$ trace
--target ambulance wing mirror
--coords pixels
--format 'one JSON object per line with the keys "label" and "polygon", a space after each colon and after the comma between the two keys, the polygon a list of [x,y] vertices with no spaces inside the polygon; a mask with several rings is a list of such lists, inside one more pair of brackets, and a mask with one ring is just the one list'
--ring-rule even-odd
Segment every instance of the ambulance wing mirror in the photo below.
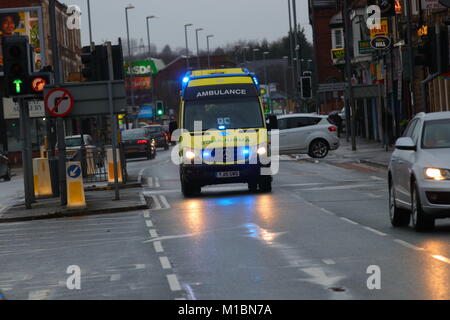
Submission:
{"label": "ambulance wing mirror", "polygon": [[278,129],[278,121],[276,116],[274,115],[269,115],[268,117],[268,121],[267,128],[269,131],[273,130]]}

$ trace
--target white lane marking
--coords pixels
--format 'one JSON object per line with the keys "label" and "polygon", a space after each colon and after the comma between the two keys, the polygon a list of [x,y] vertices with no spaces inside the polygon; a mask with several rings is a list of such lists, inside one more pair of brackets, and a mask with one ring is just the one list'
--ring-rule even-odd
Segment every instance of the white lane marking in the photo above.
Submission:
{"label": "white lane marking", "polygon": [[164,207],[162,208],[166,209],[170,209],[171,207],[166,198],[164,195],[160,195],[160,199],[162,204],[163,204]]}
{"label": "white lane marking", "polygon": [[164,252],[163,246],[162,245],[160,241],[156,241],[154,243],[153,242],[154,248],[157,253],[161,253]]}
{"label": "white lane marking", "polygon": [[321,208],[319,209],[325,213],[329,214],[330,215],[336,215],[334,213],[324,208]]}
{"label": "white lane marking", "polygon": [[146,202],[145,197],[143,193],[140,193],[140,199],[142,204],[146,204]]}
{"label": "white lane marking", "polygon": [[151,220],[146,220],[146,226],[150,228],[151,227],[153,227],[153,224]]}
{"label": "white lane marking", "polygon": [[372,228],[366,226],[362,227],[367,230],[380,236],[385,236],[388,235],[384,233]]}
{"label": "white lane marking", "polygon": [[121,279],[121,275],[119,274],[113,274],[112,276],[111,274],[110,280],[111,282],[115,281],[119,281]]}
{"label": "white lane marking", "polygon": [[359,225],[360,224],[354,221],[344,217],[340,217],[340,219],[348,223],[355,225]]}
{"label": "white lane marking", "polygon": [[149,233],[152,239],[153,238],[157,238],[159,237],[157,231],[155,229],[151,229],[150,228]]}
{"label": "white lane marking", "polygon": [[160,210],[162,209],[161,205],[157,196],[153,195],[152,196],[153,201],[155,205],[156,206],[153,208],[151,209],[155,210]]}
{"label": "white lane marking", "polygon": [[381,198],[384,196],[374,194],[372,193],[366,193],[368,196],[375,199]]}
{"label": "white lane marking", "polygon": [[302,271],[309,275],[312,279],[309,279],[305,280],[322,286],[327,288],[331,287],[336,283],[343,279],[343,277],[341,276],[335,276],[329,277],[322,268],[313,267],[311,268],[302,268],[301,271]]}
{"label": "white lane marking", "polygon": [[175,300],[180,300],[180,301],[184,300],[188,300],[185,298],[175,298]]}
{"label": "white lane marking", "polygon": [[147,183],[148,187],[151,187],[149,188],[153,187],[153,179],[154,178],[150,177],[147,179]]}
{"label": "white lane marking", "polygon": [[450,259],[440,255],[432,255],[433,258],[437,260],[445,263],[450,264]]}
{"label": "white lane marking", "polygon": [[167,269],[171,269],[172,267],[170,262],[168,258],[164,256],[165,257],[159,257],[162,268],[166,270]]}
{"label": "white lane marking", "polygon": [[144,212],[144,218],[150,218],[150,213],[148,210]]}
{"label": "white lane marking", "polygon": [[136,264],[136,269],[138,270],[147,268],[146,267],[146,265],[144,264]]}
{"label": "white lane marking", "polygon": [[37,290],[39,291],[35,291],[29,292],[28,300],[42,300],[47,299],[50,295],[51,290]]}
{"label": "white lane marking", "polygon": [[181,289],[181,287],[177,277],[175,274],[169,274],[171,275],[167,275],[167,279],[171,290],[174,291],[180,291]]}
{"label": "white lane marking", "polygon": [[367,187],[373,187],[373,184],[358,184],[360,185],[354,184],[356,185],[346,185],[334,186],[315,188],[311,188],[301,189],[304,191],[319,191],[334,190],[338,190],[357,189]]}
{"label": "white lane marking", "polygon": [[426,249],[418,247],[405,241],[398,239],[396,239],[393,241],[405,247],[419,251],[423,251]]}
{"label": "white lane marking", "polygon": [[334,260],[330,259],[323,259],[322,262],[328,265],[335,265],[336,263]]}
{"label": "white lane marking", "polygon": [[374,180],[381,181],[385,181],[385,179],[375,176],[371,176],[370,178]]}
{"label": "white lane marking", "polygon": [[138,178],[137,181],[139,183],[143,182],[142,181],[143,172],[145,171],[145,167],[143,170],[142,168],[139,172]]}
{"label": "white lane marking", "polygon": [[155,183],[154,184],[155,188],[160,188],[159,178],[157,177],[155,177]]}

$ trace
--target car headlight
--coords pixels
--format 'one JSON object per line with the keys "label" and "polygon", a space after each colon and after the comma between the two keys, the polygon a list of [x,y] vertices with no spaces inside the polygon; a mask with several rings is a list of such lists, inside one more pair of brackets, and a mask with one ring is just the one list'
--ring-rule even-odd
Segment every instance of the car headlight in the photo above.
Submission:
{"label": "car headlight", "polygon": [[446,169],[430,168],[426,168],[425,171],[425,176],[427,179],[431,179],[437,181],[450,180],[450,170]]}
{"label": "car headlight", "polygon": [[195,158],[196,156],[196,154],[192,151],[189,150],[185,152],[185,155],[186,159],[191,160]]}
{"label": "car headlight", "polygon": [[257,150],[258,155],[263,156],[261,155],[265,155],[267,153],[267,149],[264,147],[259,147]]}

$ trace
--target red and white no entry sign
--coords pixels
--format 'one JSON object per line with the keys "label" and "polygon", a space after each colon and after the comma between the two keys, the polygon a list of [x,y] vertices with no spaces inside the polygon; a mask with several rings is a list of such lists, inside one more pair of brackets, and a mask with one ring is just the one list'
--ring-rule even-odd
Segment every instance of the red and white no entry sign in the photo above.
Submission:
{"label": "red and white no entry sign", "polygon": [[64,117],[68,115],[72,110],[74,106],[74,99],[71,93],[67,90],[63,88],[55,88],[48,92],[44,99],[45,108],[52,116],[57,117]]}

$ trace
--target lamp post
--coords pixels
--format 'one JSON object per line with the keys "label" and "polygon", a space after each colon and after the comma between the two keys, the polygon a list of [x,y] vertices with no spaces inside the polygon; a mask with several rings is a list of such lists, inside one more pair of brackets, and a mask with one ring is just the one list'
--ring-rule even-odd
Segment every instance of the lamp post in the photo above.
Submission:
{"label": "lamp post", "polygon": [[[127,37],[128,55],[128,59],[131,60],[131,48],[129,32],[128,10],[136,8],[131,4],[129,4],[125,9],[126,21]],[[132,113],[134,113],[135,102],[134,97],[133,78],[133,76],[130,72],[129,79],[130,83],[131,99],[132,109]],[[135,125],[137,125],[137,116],[136,114]]]}
{"label": "lamp post", "polygon": [[246,51],[250,49],[250,47],[246,46],[244,47],[243,48],[243,53],[244,60],[243,62],[245,66],[247,61],[246,55]]}
{"label": "lamp post", "polygon": [[[285,59],[284,70],[284,85],[286,96],[286,106],[289,110],[288,103],[289,99],[288,98],[289,94],[288,96],[287,78],[287,73],[289,62],[289,57],[287,56],[283,56],[284,61]],[[285,113],[285,110],[283,110],[283,113]]]}
{"label": "lamp post", "polygon": [[199,31],[203,31],[205,29],[201,28],[197,28],[196,31],[196,38],[197,54],[197,59],[198,65],[196,66],[200,69],[201,69],[201,65],[199,51],[199,44],[198,33]]}
{"label": "lamp post", "polygon": [[91,53],[94,49],[94,47],[92,35],[91,15],[91,13],[90,0],[87,0],[88,17],[89,33],[89,39],[90,41]]}
{"label": "lamp post", "polygon": [[267,51],[265,52],[263,52],[264,73],[264,80],[266,87],[268,98],[268,103],[270,107],[271,111],[271,114],[273,114],[273,107],[271,99],[270,90],[270,88],[268,82],[267,70],[266,61],[266,56],[270,53]]}
{"label": "lamp post", "polygon": [[212,68],[211,67],[210,58],[210,52],[209,39],[215,36],[213,35],[207,35],[207,47],[208,63],[208,69]]}
{"label": "lamp post", "polygon": [[260,49],[258,48],[254,48],[253,51],[253,61],[256,61],[256,53],[260,51]]}
{"label": "lamp post", "polygon": [[186,51],[186,63],[187,69],[188,71],[190,67],[189,64],[189,54],[188,43],[187,28],[193,25],[191,24],[186,24],[184,25],[185,31],[185,35]]}
{"label": "lamp post", "polygon": [[149,23],[149,19],[153,19],[157,17],[153,15],[149,16],[147,16],[146,19],[147,32],[148,44],[148,53],[150,59],[151,57],[151,47],[150,36]]}

